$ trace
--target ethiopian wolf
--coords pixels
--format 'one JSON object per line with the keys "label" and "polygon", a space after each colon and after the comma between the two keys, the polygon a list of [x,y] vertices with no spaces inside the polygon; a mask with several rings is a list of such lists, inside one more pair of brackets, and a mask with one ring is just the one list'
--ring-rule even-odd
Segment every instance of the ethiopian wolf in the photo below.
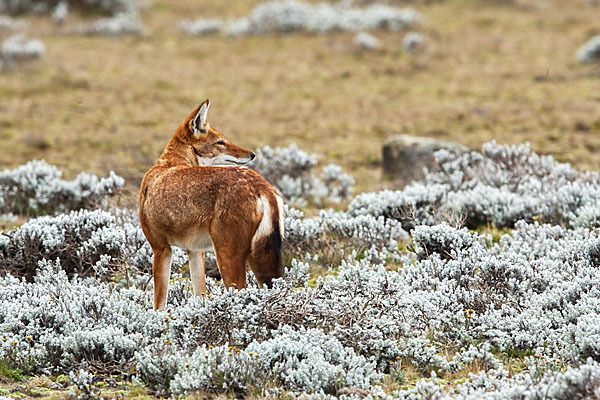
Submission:
{"label": "ethiopian wolf", "polygon": [[254,273],[260,286],[270,285],[272,280],[283,275],[281,252],[284,219],[283,201],[277,191],[258,173],[242,166],[255,158],[255,153],[230,142],[207,122],[207,114],[210,104],[207,99],[192,113],[176,131],[156,163],[144,176],[139,197],[141,227],[153,250],[154,309],[165,309],[171,267],[172,245],[185,249],[189,257],[189,266],[194,295],[205,294],[206,288],[203,250],[214,248],[220,273],[226,287],[234,286],[239,289],[246,287],[246,261]]}

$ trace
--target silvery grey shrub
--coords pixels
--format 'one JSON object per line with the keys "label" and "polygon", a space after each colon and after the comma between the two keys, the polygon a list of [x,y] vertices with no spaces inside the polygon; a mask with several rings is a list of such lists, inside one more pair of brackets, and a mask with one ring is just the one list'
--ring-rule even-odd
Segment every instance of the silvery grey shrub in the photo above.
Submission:
{"label": "silvery grey shrub", "polygon": [[96,35],[103,36],[139,35],[143,33],[143,26],[139,17],[137,10],[118,13],[109,17],[99,19],[91,23],[78,27],[78,34],[94,36]]}
{"label": "silvery grey shrub", "polygon": [[[425,182],[408,187],[399,201],[392,192],[371,195],[372,202],[346,211],[325,211],[308,219],[298,210],[286,207],[287,245],[310,255],[286,265],[285,280],[276,280],[270,289],[259,289],[252,278],[244,291],[227,290],[218,281],[207,279],[207,297],[192,297],[189,280],[173,273],[166,312],[152,312],[152,284],[144,268],[108,283],[100,273],[83,276],[67,272],[73,259],[93,264],[98,271],[110,263],[149,266],[150,255],[131,211],[80,211],[53,217],[40,217],[0,237],[0,254],[18,255],[15,259],[3,258],[3,271],[20,257],[29,270],[38,270],[28,282],[9,274],[0,279],[0,361],[31,374],[73,373],[72,380],[85,392],[97,376],[116,375],[139,382],[157,394],[180,396],[200,390],[239,396],[259,392],[266,396],[303,396],[309,398],[333,398],[360,389],[368,396],[388,399],[445,398],[450,399],[503,398],[591,398],[598,395],[600,372],[600,231],[569,224],[564,226],[519,220],[497,238],[434,221],[434,210],[444,206],[443,190],[465,193],[481,184],[498,188],[500,194],[538,195],[545,201],[540,185],[560,192],[560,183],[587,188],[596,178],[530,152],[527,147],[502,147],[493,145],[480,154],[440,157],[441,169],[428,175]],[[396,205],[410,206],[420,201],[432,208],[420,215],[431,223],[412,227],[412,248],[416,257],[400,257],[396,240],[406,240]],[[331,238],[345,241],[352,248],[326,276],[311,278],[308,273],[313,258]],[[400,376],[408,364],[430,378],[419,380],[414,387],[385,393],[384,379]],[[574,209],[570,221],[592,221],[594,201],[583,201],[591,216],[586,216],[563,194],[552,204],[565,210]],[[450,387],[436,376],[468,369],[476,365],[481,371]],[[522,372],[510,375],[506,369],[514,356],[525,366]],[[477,210],[483,215],[490,215],[491,201]],[[18,251],[32,243],[37,243],[34,251]],[[414,195],[430,187],[429,197]],[[580,198],[595,198],[586,192]]]}
{"label": "silvery grey shrub", "polygon": [[355,181],[352,176],[344,172],[338,165],[330,164],[324,167],[320,177],[315,176],[313,169],[317,163],[316,155],[307,153],[299,149],[296,144],[283,148],[278,147],[274,149],[268,146],[263,147],[257,150],[257,157],[250,167],[258,172],[277,188],[285,198],[293,204],[300,205],[306,205],[309,200],[319,206],[323,200],[338,203],[351,198]]}
{"label": "silvery grey shrub", "polygon": [[[0,266],[3,274],[9,272],[16,276],[31,278],[36,275],[38,261],[60,259],[62,267],[69,275],[94,276],[98,279],[104,279],[126,270],[133,276],[149,272],[152,264],[152,251],[141,230],[137,213],[125,210],[106,211],[102,210],[80,210],[54,216],[44,216],[29,220],[20,227],[0,235]],[[291,256],[303,260],[308,253],[330,255],[324,262],[331,262],[336,255],[346,256],[354,251],[363,252],[369,249],[382,249],[397,250],[398,242],[407,240],[408,236],[397,221],[369,216],[350,217],[343,212],[323,211],[318,217],[304,219],[301,211],[286,207],[284,247]],[[187,258],[181,249],[175,248],[173,258],[173,268],[177,269],[187,262]],[[207,252],[206,259],[207,270],[212,270],[211,276],[216,276],[216,261],[213,252]]]}
{"label": "silvery grey shrub", "polygon": [[370,51],[379,49],[381,45],[379,40],[374,36],[366,32],[359,32],[354,36],[353,40],[353,44],[357,47],[362,50]]}
{"label": "silvery grey shrub", "polygon": [[62,172],[56,167],[48,164],[43,160],[34,160],[12,170],[0,171],[0,214],[9,213],[27,215],[54,214],[62,212],[84,208],[93,208],[106,205],[107,198],[120,192],[124,184],[124,180],[111,171],[108,177],[102,178],[86,173],[81,173],[71,181],[61,180]]}
{"label": "silvery grey shrub", "polygon": [[[3,275],[9,272],[16,276],[31,278],[36,274],[38,261],[60,259],[63,270],[70,276],[77,274],[94,276],[101,278],[112,275],[127,267],[133,274],[150,271],[152,263],[152,251],[143,234],[136,213],[117,210],[113,213],[101,210],[80,210],[54,216],[43,216],[30,220],[18,228],[0,235],[0,264]],[[181,267],[187,260],[182,250],[176,249],[173,256],[174,268]]]}
{"label": "silvery grey shrub", "polygon": [[11,64],[28,60],[39,58],[45,53],[45,47],[41,41],[33,39],[28,39],[23,33],[17,33],[12,35],[1,44],[0,51],[0,62]]}
{"label": "silvery grey shrub", "polygon": [[189,20],[183,20],[179,22],[179,29],[183,32],[191,36],[201,36],[213,34],[220,32],[223,24],[220,20],[214,19],[198,19],[193,21]]}
{"label": "silvery grey shrub", "polygon": [[[357,8],[342,4],[318,3],[314,4],[291,0],[269,1],[259,4],[251,10],[248,16],[223,23],[219,28],[226,36],[259,35],[266,34],[299,32],[324,33],[335,31],[355,31],[386,29],[392,31],[398,31],[414,25],[420,22],[421,17],[419,13],[409,8],[403,9],[381,4],[373,4],[363,8]],[[191,35],[203,35],[216,32],[217,21],[208,22],[200,19],[197,26],[195,22],[186,22],[184,31]],[[191,29],[195,26],[201,29]]]}
{"label": "silvery grey shrub", "polygon": [[92,11],[100,11],[112,15],[138,8],[138,0],[70,0],[66,1],[46,0],[0,0],[0,13],[14,14],[23,14],[27,13],[42,14],[49,13],[55,10],[56,7],[64,7],[61,3]]}
{"label": "silvery grey shrub", "polygon": [[[0,0],[0,13],[17,14],[33,13],[38,14],[50,14],[54,23],[60,25],[65,21],[71,8],[81,9],[92,12],[100,12],[109,16],[79,27],[75,33],[86,35],[118,36],[127,34],[136,35],[143,33],[143,27],[139,17],[140,9],[138,0],[13,0]],[[39,49],[35,52],[37,57],[43,53],[43,45],[40,52]]]}
{"label": "silvery grey shrub", "polygon": [[[554,399],[569,393],[595,393],[600,352],[598,345],[600,304],[599,233],[595,231],[521,222],[494,244],[484,237],[445,225],[417,228],[419,241],[431,249],[420,259],[405,264],[395,272],[383,267],[390,250],[360,259],[350,257],[339,266],[337,274],[318,278],[311,283],[302,278],[295,285],[278,280],[271,289],[226,290],[218,282],[208,279],[208,297],[192,297],[188,281],[174,275],[167,312],[151,312],[151,290],[144,290],[140,279],[130,285],[99,282],[92,278],[68,278],[59,261],[41,261],[34,282],[25,282],[9,276],[0,280],[0,357],[11,366],[32,373],[58,373],[81,369],[107,374],[135,375],[137,380],[163,394],[186,394],[200,389],[242,395],[258,387],[299,394],[334,395],[344,386],[361,388],[374,395],[381,393],[381,380],[401,359],[427,374],[460,370],[476,362],[487,367],[449,394],[438,379],[422,380],[413,389],[399,390],[389,398],[403,398],[437,392],[449,398],[476,398],[477,394],[503,399],[510,393],[523,393],[523,383],[534,393],[556,393]],[[503,369],[509,353],[535,354],[521,359],[529,369],[510,377]],[[295,262],[286,276],[305,276],[306,264]]]}
{"label": "silvery grey shrub", "polygon": [[403,49],[408,53],[414,53],[423,50],[425,47],[425,38],[422,34],[415,32],[408,32],[404,37],[402,41]]}
{"label": "silvery grey shrub", "polygon": [[18,20],[6,15],[0,15],[0,31],[13,31],[24,27],[26,24],[24,21]]}
{"label": "silvery grey shrub", "polygon": [[583,63],[590,63],[596,61],[600,59],[600,35],[594,36],[581,46],[576,54],[576,59]]}
{"label": "silvery grey shrub", "polygon": [[407,230],[418,224],[432,225],[451,217],[456,217],[471,228],[493,223],[496,227],[510,227],[520,220],[532,221],[537,220],[574,227],[598,226],[600,221],[600,176],[595,172],[581,172],[574,169],[568,164],[557,163],[551,156],[541,156],[531,151],[529,145],[505,146],[491,142],[483,145],[481,153],[477,152],[457,154],[440,149],[435,155],[439,168],[427,174],[423,181],[410,184],[402,190],[359,194],[350,205],[349,212],[354,215],[367,214],[399,219]]}

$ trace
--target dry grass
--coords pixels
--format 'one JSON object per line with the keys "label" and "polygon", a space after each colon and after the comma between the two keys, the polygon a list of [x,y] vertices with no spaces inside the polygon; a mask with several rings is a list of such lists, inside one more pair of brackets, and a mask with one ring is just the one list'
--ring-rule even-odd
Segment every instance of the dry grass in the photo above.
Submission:
{"label": "dry grass", "polygon": [[[581,0],[530,1],[523,6],[480,0],[450,0],[416,7],[425,15],[420,31],[426,35],[429,46],[425,53],[414,57],[401,52],[402,33],[376,33],[386,51],[361,55],[351,47],[352,34],[274,36],[230,39],[220,37],[188,38],[177,31],[177,20],[189,16],[242,16],[256,1],[239,0],[227,2],[153,0],[151,8],[141,16],[149,32],[145,37],[120,39],[81,37],[57,33],[46,18],[30,18],[29,35],[43,39],[48,51],[43,59],[0,75],[0,167],[12,167],[40,157],[67,170],[70,176],[84,169],[105,175],[110,168],[127,179],[132,201],[144,172],[153,163],[179,123],[206,97],[212,99],[211,124],[241,145],[254,148],[269,144],[283,146],[295,142],[304,150],[317,153],[322,162],[338,162],[357,177],[359,191],[384,187],[379,166],[381,145],[386,137],[399,132],[456,141],[476,148],[492,138],[503,144],[530,141],[537,152],[552,154],[581,168],[595,168],[600,158],[600,74],[597,66],[580,66],[573,60],[577,47],[600,29],[593,9]],[[82,20],[69,18],[66,32]]]}

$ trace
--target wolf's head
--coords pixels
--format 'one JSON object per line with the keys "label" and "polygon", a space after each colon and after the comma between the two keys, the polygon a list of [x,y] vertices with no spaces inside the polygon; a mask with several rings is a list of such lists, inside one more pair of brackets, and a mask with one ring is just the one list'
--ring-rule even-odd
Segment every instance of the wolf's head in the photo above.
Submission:
{"label": "wolf's head", "polygon": [[199,166],[220,166],[243,165],[251,161],[255,158],[255,153],[249,150],[232,143],[219,132],[210,126],[207,120],[207,115],[210,105],[208,98],[193,112],[189,116],[179,129],[178,133],[181,139],[191,147],[197,159]]}

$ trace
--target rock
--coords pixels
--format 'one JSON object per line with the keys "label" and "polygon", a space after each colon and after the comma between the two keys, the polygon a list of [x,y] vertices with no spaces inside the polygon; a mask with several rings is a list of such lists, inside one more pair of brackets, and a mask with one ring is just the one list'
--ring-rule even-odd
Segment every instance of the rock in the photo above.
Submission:
{"label": "rock", "polygon": [[469,152],[469,148],[457,143],[441,141],[424,137],[418,137],[407,135],[396,135],[387,139],[383,146],[382,152],[383,158],[383,171],[384,175],[392,177],[399,187],[404,187],[413,181],[423,179],[425,175],[424,169],[433,170],[436,166],[434,155],[435,152],[442,149],[458,153]]}

